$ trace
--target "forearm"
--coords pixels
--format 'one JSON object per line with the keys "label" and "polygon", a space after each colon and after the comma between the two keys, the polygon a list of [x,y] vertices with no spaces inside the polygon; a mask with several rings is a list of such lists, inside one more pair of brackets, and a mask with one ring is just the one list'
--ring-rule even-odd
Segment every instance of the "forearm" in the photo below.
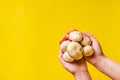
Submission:
{"label": "forearm", "polygon": [[89,72],[81,72],[74,74],[75,80],[91,80],[91,78]]}
{"label": "forearm", "polygon": [[94,64],[95,67],[102,72],[107,75],[114,80],[120,80],[120,64],[119,64],[104,56],[100,56],[102,57],[99,57],[96,64]]}

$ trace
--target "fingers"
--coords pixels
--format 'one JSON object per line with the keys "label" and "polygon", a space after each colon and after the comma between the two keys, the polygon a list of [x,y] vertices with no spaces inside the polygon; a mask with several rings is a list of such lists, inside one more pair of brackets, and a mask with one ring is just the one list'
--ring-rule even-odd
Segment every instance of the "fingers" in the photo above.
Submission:
{"label": "fingers", "polygon": [[87,32],[83,32],[83,36],[84,35],[90,38],[92,42],[98,42],[98,40],[91,34]]}
{"label": "fingers", "polygon": [[[60,41],[60,45],[63,41],[68,40],[69,40],[69,33],[73,31],[78,31],[76,29],[72,29],[72,30],[67,32],[67,36],[66,34]],[[92,41],[97,42],[98,42],[96,38],[91,34],[85,31],[86,32],[81,33],[84,35],[90,38]]]}
{"label": "fingers", "polygon": [[63,52],[61,51],[59,51],[59,55],[58,56],[59,60],[62,64],[66,63],[63,59],[62,55],[63,57]]}
{"label": "fingers", "polygon": [[67,31],[67,34],[60,40],[59,44],[61,44],[63,41],[68,40],[69,40],[69,33],[73,31],[78,31],[75,29],[71,29],[73,30]]}
{"label": "fingers", "polygon": [[[100,44],[96,38],[91,34],[87,32],[82,33],[86,36],[87,36],[91,39],[92,43],[92,45],[90,45],[94,48],[94,52],[97,53],[102,54],[102,49]],[[94,56],[94,55],[93,54],[93,56]],[[91,57],[92,57],[92,56],[91,55]]]}
{"label": "fingers", "polygon": [[60,40],[59,44],[61,44],[63,41],[68,40],[69,40],[69,36],[67,35],[66,35]]}
{"label": "fingers", "polygon": [[78,64],[82,64],[86,62],[85,59],[81,59],[79,60],[75,60],[74,63]]}

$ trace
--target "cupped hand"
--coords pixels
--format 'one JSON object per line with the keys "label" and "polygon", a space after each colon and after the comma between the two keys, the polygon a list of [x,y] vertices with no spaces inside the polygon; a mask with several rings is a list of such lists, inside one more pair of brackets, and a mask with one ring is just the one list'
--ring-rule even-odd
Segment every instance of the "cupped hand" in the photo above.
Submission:
{"label": "cupped hand", "polygon": [[76,61],[70,62],[66,62],[64,61],[62,55],[63,57],[63,52],[61,50],[59,53],[59,60],[64,68],[73,74],[79,73],[82,72],[87,72],[88,71],[86,61],[83,59]]}
{"label": "cupped hand", "polygon": [[91,46],[92,46],[94,50],[94,54],[93,55],[89,57],[85,57],[86,60],[92,64],[96,64],[101,58],[101,57],[105,56],[104,55],[102,51],[102,49],[97,39],[91,34],[87,32],[83,32],[83,35],[89,37],[92,42]]}

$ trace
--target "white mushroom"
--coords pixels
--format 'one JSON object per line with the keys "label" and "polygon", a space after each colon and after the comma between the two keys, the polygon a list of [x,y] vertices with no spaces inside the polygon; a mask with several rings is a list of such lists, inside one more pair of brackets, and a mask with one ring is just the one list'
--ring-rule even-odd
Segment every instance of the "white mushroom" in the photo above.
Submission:
{"label": "white mushroom", "polygon": [[73,31],[69,33],[69,39],[73,41],[78,42],[82,40],[82,34],[79,32],[77,31]]}
{"label": "white mushroom", "polygon": [[82,54],[78,55],[75,59],[76,60],[82,59],[83,55],[84,54]]}
{"label": "white mushroom", "polygon": [[63,41],[60,45],[60,49],[64,52],[66,51],[67,47],[70,42],[69,40],[65,40],[67,41]]}
{"label": "white mushroom", "polygon": [[84,52],[83,55],[86,56],[91,56],[94,52],[93,48],[90,46],[88,45],[83,48]]}
{"label": "white mushroom", "polygon": [[69,56],[68,52],[65,52],[63,55],[63,60],[67,62],[73,62],[74,61],[74,57],[73,59],[71,56]]}
{"label": "white mushroom", "polygon": [[83,37],[83,41],[82,39],[81,43],[83,46],[91,45],[91,41],[88,37],[84,36]]}
{"label": "white mushroom", "polygon": [[83,54],[83,49],[81,45],[77,42],[72,42],[68,44],[67,49],[68,54],[76,60],[81,59],[83,57],[82,52]]}

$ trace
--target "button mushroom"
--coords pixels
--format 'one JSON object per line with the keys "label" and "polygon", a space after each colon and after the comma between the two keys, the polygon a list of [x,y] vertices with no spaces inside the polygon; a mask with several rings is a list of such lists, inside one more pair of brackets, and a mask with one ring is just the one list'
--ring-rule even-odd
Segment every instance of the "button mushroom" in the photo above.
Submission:
{"label": "button mushroom", "polygon": [[84,52],[83,55],[86,56],[91,56],[94,52],[93,48],[90,46],[88,45],[83,48]]}
{"label": "button mushroom", "polygon": [[76,60],[81,59],[83,57],[82,52],[83,54],[83,49],[81,45],[77,42],[72,42],[68,44],[67,49],[68,54]]}
{"label": "button mushroom", "polygon": [[83,36],[83,41],[82,39],[81,43],[83,46],[91,45],[91,41],[87,36]]}
{"label": "button mushroom", "polygon": [[78,42],[82,40],[82,34],[78,31],[73,31],[69,33],[69,39],[73,41]]}
{"label": "button mushroom", "polygon": [[60,45],[60,49],[64,52],[66,51],[67,47],[70,42],[69,40],[65,40],[67,41],[63,41]]}
{"label": "button mushroom", "polygon": [[68,52],[65,52],[63,55],[63,60],[67,62],[73,62],[74,61],[74,57],[73,59],[71,56],[69,56]]}

